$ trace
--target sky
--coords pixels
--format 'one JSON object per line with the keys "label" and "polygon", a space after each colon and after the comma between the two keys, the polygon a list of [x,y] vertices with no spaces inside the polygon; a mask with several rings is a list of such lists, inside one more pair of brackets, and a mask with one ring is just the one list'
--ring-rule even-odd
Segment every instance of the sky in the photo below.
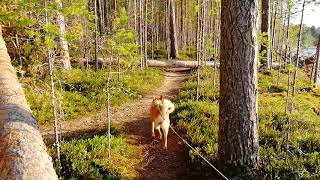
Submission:
{"label": "sky", "polygon": [[[320,27],[320,5],[317,6],[313,4],[310,4],[305,7],[305,13],[303,23],[309,26],[310,27],[314,25],[316,27]],[[292,23],[295,24],[300,24],[301,13],[302,5],[303,4],[299,4],[297,8],[301,11],[296,14],[295,14],[292,20]],[[316,1],[320,1],[320,0],[318,0]]]}

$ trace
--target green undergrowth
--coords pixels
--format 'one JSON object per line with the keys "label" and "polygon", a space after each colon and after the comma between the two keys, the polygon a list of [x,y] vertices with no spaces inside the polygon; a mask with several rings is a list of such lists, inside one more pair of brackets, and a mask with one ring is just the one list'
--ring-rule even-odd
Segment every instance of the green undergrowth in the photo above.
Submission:
{"label": "green undergrowth", "polygon": [[[263,71],[259,73],[258,81],[259,127],[260,161],[260,170],[242,174],[228,174],[231,172],[224,172],[231,177],[236,176],[241,179],[310,179],[320,179],[320,117],[316,114],[314,109],[320,110],[320,90],[313,88],[308,76],[299,70],[298,77],[297,96],[295,100],[292,120],[290,122],[292,130],[288,131],[288,121],[289,113],[285,111],[287,84],[287,71],[282,71],[278,82],[278,71]],[[187,139],[197,150],[210,159],[211,162],[217,163],[218,137],[219,106],[218,102],[219,98],[219,90],[217,87],[213,90],[213,72],[211,68],[205,68],[201,74],[201,83],[200,100],[196,102],[196,78],[195,76],[188,81],[178,96],[175,102],[177,107],[172,117],[173,122],[180,132],[185,134]],[[203,168],[210,169],[194,152],[190,151],[190,156],[196,166],[203,172]],[[291,140],[287,141],[287,135],[289,131]]]}
{"label": "green undergrowth", "polygon": [[[61,180],[62,179],[132,179],[138,176],[136,169],[141,161],[140,154],[141,154],[140,150],[127,142],[125,138],[121,136],[118,132],[113,132],[118,130],[113,128],[112,134],[110,142],[111,151],[110,152],[111,156],[109,156],[107,135],[96,136],[92,138],[78,140],[62,141],[61,148],[61,168],[58,168],[55,163],[55,168]],[[57,158],[54,148],[50,148],[49,151],[50,155],[55,159]]]}
{"label": "green undergrowth", "polygon": [[[92,70],[77,69],[73,69],[67,72],[55,71],[55,91],[58,98],[58,102],[61,102],[64,113],[65,120],[69,120],[78,118],[82,116],[96,112],[106,108],[107,92],[106,94],[107,76],[107,70],[100,70],[96,72]],[[110,88],[110,98],[111,106],[116,106],[134,99],[140,98],[151,90],[160,85],[164,80],[163,71],[160,69],[148,68],[144,70],[136,69],[120,75],[120,81],[118,81],[117,73],[112,73]],[[49,123],[53,121],[50,81],[50,77],[46,76],[44,79],[34,78],[24,78],[22,82],[28,102],[39,124]]]}

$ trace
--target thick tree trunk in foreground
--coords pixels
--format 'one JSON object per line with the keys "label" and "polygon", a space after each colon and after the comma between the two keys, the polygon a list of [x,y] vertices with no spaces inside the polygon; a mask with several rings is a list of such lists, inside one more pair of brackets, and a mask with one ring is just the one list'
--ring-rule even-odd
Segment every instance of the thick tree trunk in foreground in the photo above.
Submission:
{"label": "thick tree trunk in foreground", "polygon": [[11,63],[1,32],[1,26],[0,28],[0,87],[1,85],[0,94],[0,179],[58,179],[52,164],[51,158],[48,156],[45,145],[41,136],[35,120],[28,105],[24,95],[23,90],[17,79],[16,72]]}
{"label": "thick tree trunk in foreground", "polygon": [[61,49],[61,59],[63,63],[63,68],[67,70],[72,68],[71,67],[70,58],[68,44],[66,39],[65,38],[66,31],[65,26],[65,20],[64,16],[60,11],[62,8],[62,4],[61,0],[55,0],[56,3],[59,9],[58,8],[57,15],[57,23],[59,30],[59,38],[60,38],[59,42]]}
{"label": "thick tree trunk in foreground", "polygon": [[170,57],[174,59],[178,57],[178,47],[177,42],[176,27],[175,16],[175,12],[174,1],[172,0],[168,0],[169,14],[169,27],[170,45]]}
{"label": "thick tree trunk in foreground", "polygon": [[319,63],[320,59],[320,34],[319,36],[317,48],[316,55],[316,62],[315,71],[314,82],[315,86],[318,86],[320,83],[320,61]]}
{"label": "thick tree trunk in foreground", "polygon": [[218,153],[220,161],[229,165],[240,167],[254,168],[257,167],[259,161],[258,146],[258,141],[257,84],[257,57],[258,53],[257,34],[257,30],[258,0],[221,0],[221,41],[220,90],[219,113],[219,144]]}

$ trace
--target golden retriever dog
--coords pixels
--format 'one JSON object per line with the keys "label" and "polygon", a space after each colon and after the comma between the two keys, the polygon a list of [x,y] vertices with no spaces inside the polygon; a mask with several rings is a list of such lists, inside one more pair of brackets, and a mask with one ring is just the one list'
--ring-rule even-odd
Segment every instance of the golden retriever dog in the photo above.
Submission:
{"label": "golden retriever dog", "polygon": [[[155,138],[155,129],[158,130],[160,136],[160,140],[163,140],[163,148],[167,150],[167,138],[169,130],[170,125],[170,121],[169,116],[175,109],[174,105],[170,100],[166,99],[162,96],[159,97],[161,98],[158,98],[154,97],[150,108],[151,125],[152,137]],[[161,132],[162,129],[163,135]]]}

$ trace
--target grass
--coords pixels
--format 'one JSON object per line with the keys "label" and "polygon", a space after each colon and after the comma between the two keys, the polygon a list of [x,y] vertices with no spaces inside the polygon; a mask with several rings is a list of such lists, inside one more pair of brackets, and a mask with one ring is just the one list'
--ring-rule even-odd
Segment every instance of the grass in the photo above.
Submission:
{"label": "grass", "polygon": [[[303,72],[299,71],[298,76],[297,96],[294,105],[295,106],[291,123],[289,150],[286,150],[287,143],[286,138],[288,131],[287,121],[289,115],[285,111],[287,83],[287,72],[283,71],[280,77],[279,84],[277,79],[278,75],[278,71],[264,71],[259,73],[258,82],[258,87],[259,95],[258,99],[259,109],[259,121],[260,167],[259,171],[252,171],[247,173],[237,174],[227,174],[231,177],[237,176],[237,178],[250,179],[320,179],[320,117],[314,112],[312,108],[320,109],[320,89],[313,89],[310,80]],[[219,88],[213,90],[212,69],[206,67],[201,74],[201,92],[200,101],[195,101],[196,77],[193,77],[185,86],[176,100],[177,109],[172,118],[175,125],[181,132],[186,134],[187,140],[214,163],[217,163],[219,107],[218,101],[219,97]],[[190,151],[190,156],[196,166],[202,170],[207,167],[199,158],[196,154]]]}
{"label": "grass", "polygon": [[[67,72],[55,71],[55,87],[56,95],[61,102],[63,107],[65,120],[75,119],[88,114],[91,114],[106,108],[106,101],[107,97],[106,92],[107,74],[107,70],[100,70],[97,72],[91,70],[73,69]],[[140,98],[151,90],[160,85],[164,81],[163,71],[159,69],[147,69],[140,71],[141,70],[132,71],[122,75],[120,81],[117,80],[117,75],[112,76],[110,87],[112,87],[110,91],[111,98],[110,100],[112,106],[120,105],[131,100]],[[50,83],[50,79],[48,76],[41,80],[33,78],[25,78],[22,82],[28,102],[39,124],[51,123],[53,120]]]}

